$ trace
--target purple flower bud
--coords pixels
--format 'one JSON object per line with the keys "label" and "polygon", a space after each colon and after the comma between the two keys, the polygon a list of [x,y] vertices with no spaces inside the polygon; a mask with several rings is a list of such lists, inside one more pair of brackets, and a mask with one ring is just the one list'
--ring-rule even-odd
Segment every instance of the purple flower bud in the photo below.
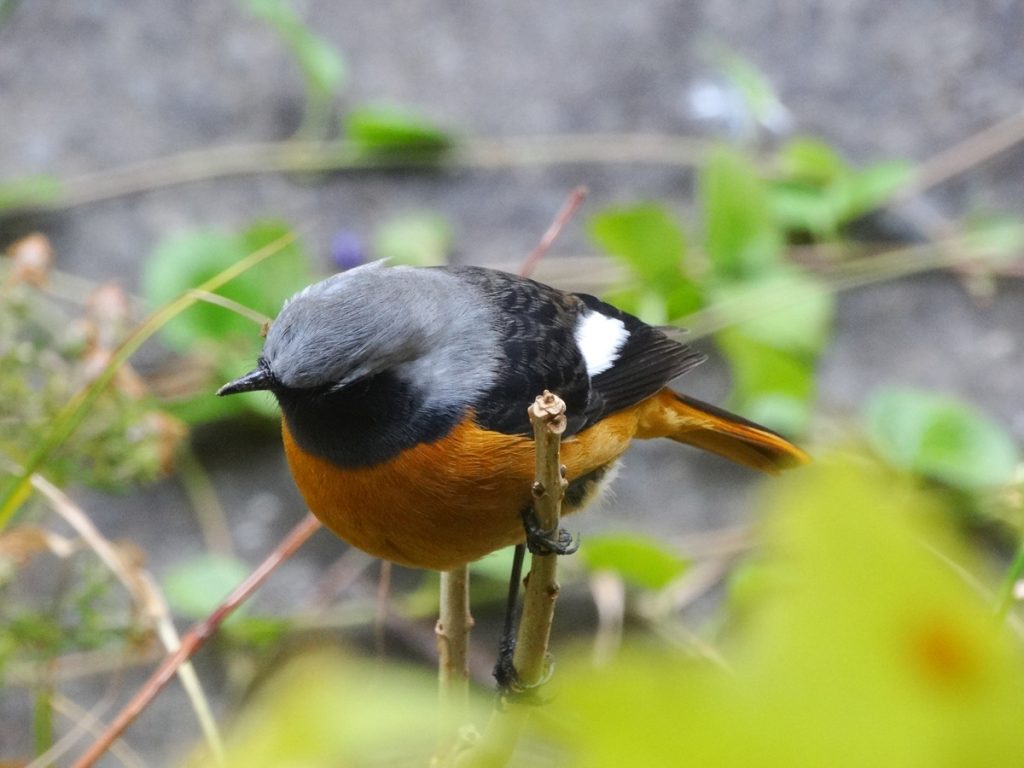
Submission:
{"label": "purple flower bud", "polygon": [[366,252],[358,235],[349,230],[338,230],[332,238],[330,245],[330,259],[335,266],[342,270],[350,269],[365,263],[367,259]]}

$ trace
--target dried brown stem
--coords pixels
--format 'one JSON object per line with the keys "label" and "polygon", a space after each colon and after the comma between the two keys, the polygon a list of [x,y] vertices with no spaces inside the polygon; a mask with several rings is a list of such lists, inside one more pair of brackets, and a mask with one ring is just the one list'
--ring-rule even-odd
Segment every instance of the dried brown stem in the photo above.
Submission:
{"label": "dried brown stem", "polygon": [[195,182],[236,176],[271,173],[338,172],[418,168],[493,170],[587,164],[642,164],[688,168],[699,166],[709,154],[713,141],[671,134],[575,134],[463,139],[440,158],[434,152],[398,151],[387,154],[368,154],[351,141],[306,142],[293,140],[277,142],[207,147],[100,171],[62,181],[57,199],[38,203],[26,203],[11,211],[20,212],[60,210],[120,197]]}
{"label": "dried brown stem", "polygon": [[[127,590],[138,607],[155,626],[158,636],[169,654],[175,652],[179,646],[179,639],[166,601],[155,580],[145,569],[127,561],[119,550],[104,537],[86,514],[62,491],[36,472],[31,477],[32,486],[47,499],[53,508],[82,538]],[[185,662],[176,670],[192,706],[211,752],[218,762],[222,762],[223,751],[221,738],[200,681],[191,664]]]}
{"label": "dried brown stem", "polygon": [[897,201],[904,201],[919,195],[927,190],[978,166],[1011,149],[1024,141],[1024,111],[1019,110],[1009,116],[972,134],[956,144],[941,151],[918,166],[910,183],[901,188],[895,195]]}
{"label": "dried brown stem", "polygon": [[175,674],[179,667],[197,651],[216,631],[225,620],[259,588],[270,574],[282,563],[291,557],[321,526],[316,518],[308,513],[305,518],[281,541],[275,549],[239,586],[235,588],[207,618],[193,627],[183,638],[177,651],[169,655],[83,756],[74,764],[74,768],[88,768],[93,765],[149,704]]}
{"label": "dried brown stem", "polygon": [[588,193],[587,187],[577,186],[571,191],[562,208],[556,216],[538,244],[522,264],[518,274],[528,278],[533,272],[540,261],[546,254],[562,230],[585,199]]}

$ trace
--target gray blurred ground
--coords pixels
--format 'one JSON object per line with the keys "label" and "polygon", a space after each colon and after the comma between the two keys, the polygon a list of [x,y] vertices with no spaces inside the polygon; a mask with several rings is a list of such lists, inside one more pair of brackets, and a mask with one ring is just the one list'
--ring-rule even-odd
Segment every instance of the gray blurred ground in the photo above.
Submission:
{"label": "gray blurred ground", "polygon": [[[690,133],[700,129],[689,112],[688,89],[710,70],[700,51],[711,42],[735,50],[760,67],[777,87],[798,131],[822,136],[857,162],[898,157],[919,161],[1020,109],[1024,86],[1024,6],[1012,0],[944,4],[928,0],[846,0],[763,3],[642,1],[474,2],[383,0],[368,2],[300,2],[302,17],[347,54],[352,78],[341,106],[380,101],[408,105],[466,136],[633,132]],[[231,2],[21,1],[0,27],[0,179],[37,172],[69,177],[201,147],[280,139],[292,134],[301,117],[302,89],[297,71],[272,32]],[[620,166],[333,176],[313,185],[270,175],[220,180],[146,193],[7,224],[4,241],[33,226],[52,237],[60,268],[98,280],[116,278],[135,290],[141,262],[162,238],[186,228],[240,228],[259,215],[283,216],[299,227],[324,266],[330,235],[342,227],[368,236],[381,221],[402,212],[433,208],[453,222],[460,261],[514,263],[532,248],[571,187],[586,183],[591,193],[585,210],[561,237],[552,255],[591,253],[582,224],[587,214],[613,202],[661,199],[685,216],[692,208],[692,179],[675,169]],[[860,289],[841,296],[834,343],[821,362],[821,411],[842,417],[852,415],[875,386],[901,382],[958,394],[998,417],[1024,441],[1024,411],[1017,395],[1023,375],[1024,289],[1004,281],[991,307],[976,307],[953,277],[932,275]],[[571,524],[586,531],[630,526],[668,535],[746,519],[752,487],[750,474],[675,446],[642,445],[629,455],[613,501]],[[201,433],[197,451],[213,474],[231,517],[241,555],[254,563],[302,513],[273,437]],[[138,540],[157,574],[201,544],[186,502],[176,484],[166,483],[129,498],[77,495],[108,535]],[[950,215],[981,207],[1014,212],[1024,203],[1024,152],[1011,152],[936,190],[928,204]],[[197,734],[181,696],[173,689],[164,694],[131,731],[131,741],[159,763],[169,761]],[[286,602],[314,579],[341,547],[322,535],[272,581],[263,600]],[[687,390],[720,402],[729,388],[726,371],[714,360],[687,380]],[[0,714],[0,757],[26,742],[8,726],[25,714],[7,699]]]}

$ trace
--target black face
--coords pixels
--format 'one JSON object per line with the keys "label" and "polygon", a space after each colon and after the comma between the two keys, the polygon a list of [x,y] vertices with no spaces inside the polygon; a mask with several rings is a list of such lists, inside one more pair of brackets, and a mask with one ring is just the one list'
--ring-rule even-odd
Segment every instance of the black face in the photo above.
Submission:
{"label": "black face", "polygon": [[448,434],[460,421],[464,414],[426,407],[422,396],[389,371],[353,383],[340,389],[328,387],[296,389],[277,384],[268,387],[277,397],[289,430],[302,449],[345,467],[367,466],[385,461],[418,444],[434,442]]}

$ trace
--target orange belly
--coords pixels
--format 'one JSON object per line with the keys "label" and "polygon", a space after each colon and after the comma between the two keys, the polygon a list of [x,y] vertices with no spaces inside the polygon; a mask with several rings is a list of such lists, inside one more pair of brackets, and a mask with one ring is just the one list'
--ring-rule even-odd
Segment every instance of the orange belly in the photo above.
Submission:
{"label": "orange belly", "polygon": [[[326,459],[302,452],[282,420],[284,446],[293,477],[310,510],[340,538],[369,553],[403,565],[447,570],[477,559],[498,549],[524,540],[520,512],[530,504],[534,467],[533,440],[486,431],[467,420],[438,442],[418,445],[379,465],[356,468],[341,468]],[[638,430],[640,408],[615,413],[589,429],[563,441],[560,455],[570,481],[612,462],[623,453]]]}

